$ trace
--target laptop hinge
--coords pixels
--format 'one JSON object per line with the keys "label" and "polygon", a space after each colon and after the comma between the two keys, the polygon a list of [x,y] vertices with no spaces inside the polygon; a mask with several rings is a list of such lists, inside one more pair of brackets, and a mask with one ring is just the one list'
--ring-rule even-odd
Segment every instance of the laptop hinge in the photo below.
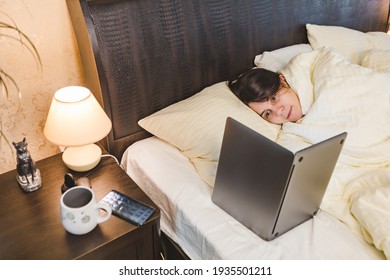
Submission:
{"label": "laptop hinge", "polygon": [[283,196],[280,203],[277,215],[276,220],[273,227],[271,235],[272,234],[274,234],[277,223],[281,212],[281,210],[284,204],[284,202],[288,187],[290,183],[291,178],[295,168],[295,164],[293,164],[290,171],[287,182],[286,183],[284,190]]}

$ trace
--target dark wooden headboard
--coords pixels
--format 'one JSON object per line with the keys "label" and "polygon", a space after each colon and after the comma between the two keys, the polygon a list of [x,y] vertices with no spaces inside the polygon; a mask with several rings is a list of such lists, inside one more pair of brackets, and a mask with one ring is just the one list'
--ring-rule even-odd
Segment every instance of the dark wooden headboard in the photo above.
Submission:
{"label": "dark wooden headboard", "polygon": [[245,70],[254,66],[253,62],[255,55],[267,50],[271,50],[293,44],[307,42],[305,23],[343,26],[363,31],[386,31],[388,27],[389,7],[389,0],[356,0],[352,1],[336,0],[67,0],[69,11],[74,27],[87,81],[89,87],[100,99],[113,123],[113,128],[108,137],[108,150],[119,159],[128,145],[149,135],[136,124],[138,120],[162,108],[192,95],[209,85],[232,78]]}

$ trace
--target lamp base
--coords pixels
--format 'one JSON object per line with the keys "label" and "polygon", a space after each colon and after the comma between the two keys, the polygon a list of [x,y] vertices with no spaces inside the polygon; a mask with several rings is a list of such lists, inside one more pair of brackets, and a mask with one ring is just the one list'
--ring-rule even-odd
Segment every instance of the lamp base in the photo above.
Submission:
{"label": "lamp base", "polygon": [[72,147],[67,147],[63,153],[62,158],[66,166],[70,169],[79,172],[84,172],[90,170],[96,166],[99,162],[102,154],[101,148],[95,144],[84,145],[86,146]]}

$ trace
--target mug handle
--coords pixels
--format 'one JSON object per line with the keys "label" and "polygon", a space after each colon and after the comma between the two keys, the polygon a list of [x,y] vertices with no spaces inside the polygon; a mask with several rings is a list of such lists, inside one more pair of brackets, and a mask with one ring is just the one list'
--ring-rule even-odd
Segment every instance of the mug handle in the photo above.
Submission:
{"label": "mug handle", "polygon": [[97,223],[101,223],[107,221],[110,217],[112,213],[112,211],[109,205],[105,203],[99,203],[98,205],[98,209],[103,209],[106,213],[105,215],[101,216],[99,212],[99,216],[97,220]]}

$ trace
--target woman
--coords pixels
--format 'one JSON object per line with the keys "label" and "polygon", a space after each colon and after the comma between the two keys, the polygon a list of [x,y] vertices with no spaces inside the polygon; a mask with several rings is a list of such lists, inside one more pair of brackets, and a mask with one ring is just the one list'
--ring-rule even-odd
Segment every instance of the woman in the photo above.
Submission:
{"label": "woman", "polygon": [[229,81],[228,85],[235,95],[239,97],[242,101],[263,118],[271,123],[280,124],[287,122],[295,122],[301,119],[303,116],[302,110],[298,95],[296,93],[288,84],[283,75],[261,68],[256,68],[247,71],[234,80]]}

